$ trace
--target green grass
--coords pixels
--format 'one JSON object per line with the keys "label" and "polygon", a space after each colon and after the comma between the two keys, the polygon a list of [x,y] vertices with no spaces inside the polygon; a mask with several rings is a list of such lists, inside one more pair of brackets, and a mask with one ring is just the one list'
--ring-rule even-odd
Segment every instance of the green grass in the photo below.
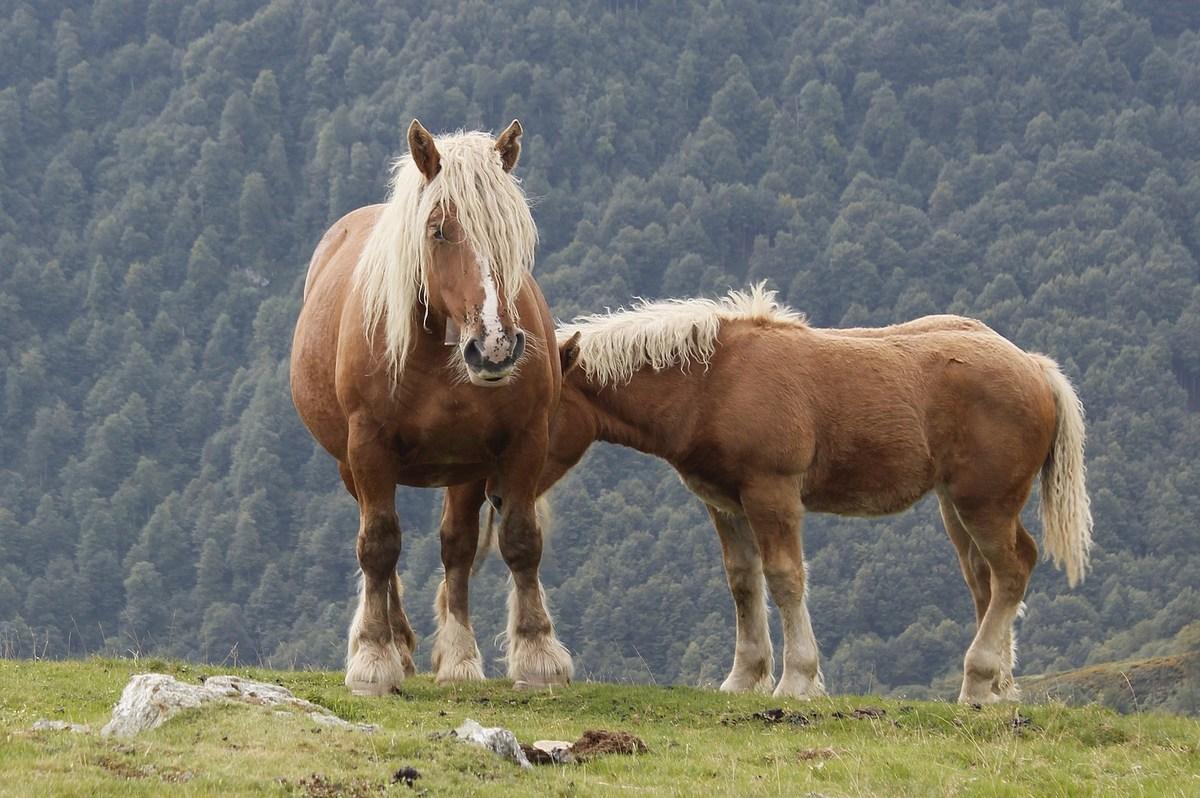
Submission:
{"label": "green grass", "polygon": [[[1072,708],[1059,704],[966,708],[948,704],[846,696],[806,703],[683,688],[585,684],[554,692],[518,693],[502,680],[454,688],[437,687],[427,675],[406,682],[401,693],[382,700],[349,696],[336,673],[231,669],[237,674],[279,683],[349,720],[380,724],[377,734],[322,729],[301,716],[279,717],[262,708],[228,705],[183,713],[158,729],[125,742],[66,732],[32,732],[29,727],[40,717],[91,724],[98,731],[131,673],[161,671],[185,680],[232,670],[160,661],[96,660],[78,662],[0,661],[0,795],[369,795],[668,796],[718,795],[857,796],[1200,795],[1200,721],[1155,713],[1123,716],[1099,707]],[[524,743],[543,738],[572,740],[591,727],[630,731],[647,742],[648,755],[599,757],[582,765],[521,770],[486,751],[435,736],[456,726],[466,717],[512,729]],[[763,722],[751,713],[777,706],[811,716],[809,725]],[[414,791],[390,781],[393,773],[407,764],[420,770]],[[884,710],[878,713],[852,713],[866,706]]]}

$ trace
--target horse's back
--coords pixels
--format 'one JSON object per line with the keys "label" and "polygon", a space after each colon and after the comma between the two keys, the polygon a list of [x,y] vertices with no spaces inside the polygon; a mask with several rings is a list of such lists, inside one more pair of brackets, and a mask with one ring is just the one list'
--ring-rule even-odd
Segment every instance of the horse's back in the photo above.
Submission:
{"label": "horse's back", "polygon": [[977,319],[950,314],[934,314],[908,321],[881,327],[834,328],[826,331],[830,333],[857,337],[880,338],[896,335],[910,335],[927,333],[956,331],[965,332],[978,332],[991,331],[987,325]]}
{"label": "horse's back", "polygon": [[[1052,443],[1057,418],[1054,398],[1040,360],[981,323],[956,317],[933,317],[915,322],[908,332],[851,343],[861,352],[869,352],[861,393],[871,404],[857,415],[887,419],[885,426],[875,431],[875,439],[906,447],[914,462],[923,458],[927,468],[922,493],[937,485],[945,485],[960,495],[1010,494],[1021,505],[1034,477],[1044,463]],[[842,396],[841,409],[853,408],[855,400]],[[910,419],[906,430],[898,419]]]}
{"label": "horse's back", "polygon": [[729,372],[724,407],[750,409],[733,445],[757,452],[756,458],[778,463],[790,457],[803,476],[805,503],[812,510],[849,514],[879,515],[900,511],[956,473],[973,473],[1001,483],[1016,471],[1031,478],[1044,461],[1054,429],[1054,404],[1039,361],[978,321],[955,316],[933,316],[890,327],[840,330],[753,325],[748,322],[722,328],[722,345],[712,364]]}

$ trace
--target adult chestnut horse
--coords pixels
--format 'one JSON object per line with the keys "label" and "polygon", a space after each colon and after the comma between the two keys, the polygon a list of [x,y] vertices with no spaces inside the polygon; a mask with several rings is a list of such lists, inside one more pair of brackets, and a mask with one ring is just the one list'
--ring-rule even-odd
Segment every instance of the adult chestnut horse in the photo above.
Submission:
{"label": "adult chestnut horse", "polygon": [[[546,491],[597,439],[622,444],[667,460],[706,505],[718,533],[738,619],[734,663],[722,690],[770,689],[774,666],[763,588],[764,578],[784,622],[784,665],[775,694],[805,698],[823,694],[824,686],[805,598],[801,529],[805,510],[872,517],[901,511],[933,490],[974,600],[979,628],[965,658],[960,702],[985,703],[1015,696],[1013,626],[1038,552],[1018,516],[1040,474],[1045,547],[1074,585],[1085,573],[1092,524],[1084,480],[1082,407],[1069,382],[1050,358],[1024,352],[980,322],[956,316],[934,316],[879,329],[813,329],[759,286],[747,293],[733,292],[719,302],[698,299],[639,304],[633,310],[582,318],[558,331],[566,376],[541,489]],[[448,490],[442,540],[475,541],[482,485]]]}
{"label": "adult chestnut horse", "polygon": [[[311,260],[292,350],[291,383],[294,402],[309,431],[338,461],[341,477],[361,509],[356,551],[362,574],[359,605],[349,632],[346,683],[356,694],[384,695],[414,670],[411,654],[417,643],[401,605],[402,591],[396,569],[402,539],[394,504],[395,485],[440,486],[487,479],[492,494],[505,498],[499,546],[515,580],[509,608],[508,666],[514,681],[533,685],[566,683],[573,673],[569,654],[555,636],[538,577],[542,542],[534,511],[535,490],[546,458],[551,415],[561,393],[561,362],[551,346],[555,329],[546,303],[529,273],[538,236],[524,195],[511,172],[519,157],[522,128],[516,120],[496,139],[479,132],[434,138],[414,119],[408,133],[410,152],[396,163],[389,202],[355,210],[336,222],[324,235]],[[483,677],[467,610],[468,572],[450,564],[441,598],[443,614],[432,658],[455,663],[443,676]]]}

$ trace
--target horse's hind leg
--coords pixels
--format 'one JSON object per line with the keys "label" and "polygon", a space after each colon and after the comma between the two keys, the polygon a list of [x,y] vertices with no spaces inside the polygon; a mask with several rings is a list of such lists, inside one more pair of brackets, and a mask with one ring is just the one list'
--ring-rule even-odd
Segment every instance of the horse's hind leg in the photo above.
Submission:
{"label": "horse's hind leg", "polygon": [[963,577],[971,593],[975,609],[977,626],[981,623],[990,601],[990,569],[959,518],[957,512],[948,497],[939,494],[940,509],[945,529],[957,552]]}
{"label": "horse's hind leg", "polygon": [[[1014,622],[1009,624],[1005,641],[1002,647],[1002,668],[1001,677],[997,686],[999,695],[1005,700],[1015,701],[1020,698],[1021,692],[1014,676],[1017,656],[1017,641],[1015,629],[1015,617],[1024,617],[1025,605],[1022,597],[1014,617]],[[1034,538],[1024,527],[1018,517],[1016,541],[1018,555],[1031,574],[1037,560],[1038,550]]]}
{"label": "horse's hind leg", "polygon": [[783,671],[773,695],[808,698],[825,695],[824,681],[819,665],[819,654],[806,603],[805,569],[802,548],[803,508],[801,504],[799,484],[791,480],[774,480],[768,484],[742,490],[742,505],[757,542],[768,587],[781,615],[784,636]]}
{"label": "horse's hind leg", "polygon": [[744,516],[733,516],[706,504],[720,540],[728,583],[735,604],[736,620],[736,639],[734,659],[731,671],[720,687],[724,692],[744,692],[754,690],[770,691],[774,685],[774,663],[765,599],[763,567],[753,535]]}
{"label": "horse's hind leg", "polygon": [[411,669],[411,658],[407,640],[397,639],[393,625],[396,618],[389,607],[394,591],[396,606],[402,619],[404,613],[399,607],[399,584],[395,570],[401,546],[401,533],[394,507],[394,485],[386,454],[370,443],[358,448],[351,447],[349,455],[360,512],[360,527],[355,548],[362,573],[359,602],[349,634],[345,683],[357,695],[386,695],[406,677],[406,666]]}
{"label": "horse's hind leg", "polygon": [[958,507],[958,515],[982,558],[990,568],[989,588],[991,596],[975,637],[964,658],[964,676],[959,701],[963,703],[992,703],[1012,696],[1015,692],[1011,674],[1013,663],[1013,624],[1020,609],[1029,578],[1036,560],[1036,547],[1014,514],[985,507],[965,512]]}
{"label": "horse's hind leg", "polygon": [[484,482],[448,488],[445,494],[440,534],[445,576],[437,592],[434,607],[438,628],[430,656],[438,683],[484,679],[482,659],[470,622],[469,605],[469,579],[479,537],[479,509],[484,499]]}
{"label": "horse's hind leg", "polygon": [[[941,513],[946,531],[957,551],[964,580],[971,592],[976,612],[977,630],[983,619],[991,599],[991,568],[966,529],[948,497],[939,493]],[[1010,624],[1002,650],[1002,660],[999,674],[992,690],[1007,700],[1016,700],[1019,696],[1019,690],[1013,676],[1016,648],[1014,627]]]}
{"label": "horse's hind leg", "polygon": [[417,639],[403,608],[403,587],[398,573],[394,569],[389,583],[388,598],[388,615],[393,635],[402,659],[405,675],[410,676],[415,675],[416,669],[411,653],[416,651]]}

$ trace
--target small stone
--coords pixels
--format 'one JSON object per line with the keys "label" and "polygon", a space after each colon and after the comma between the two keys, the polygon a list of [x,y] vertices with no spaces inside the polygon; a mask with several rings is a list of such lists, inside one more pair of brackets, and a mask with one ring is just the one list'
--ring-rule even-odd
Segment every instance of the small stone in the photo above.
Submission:
{"label": "small stone", "polygon": [[529,746],[521,745],[531,763],[537,765],[552,764],[563,765],[574,764],[578,762],[571,750],[572,744],[566,741],[540,740]]}
{"label": "small stone", "polygon": [[80,724],[57,720],[39,719],[30,727],[34,731],[69,731],[73,733],[81,733],[85,734],[91,732],[91,727],[86,724]]}
{"label": "small stone", "polygon": [[315,711],[309,713],[309,718],[319,725],[350,730],[355,730],[370,733],[378,731],[379,727],[374,724],[369,724],[353,723],[323,711],[319,712]]}
{"label": "small stone", "polygon": [[452,734],[460,740],[484,747],[524,768],[532,767],[525,753],[514,734],[509,730],[499,727],[485,728],[473,719],[467,718]]}

